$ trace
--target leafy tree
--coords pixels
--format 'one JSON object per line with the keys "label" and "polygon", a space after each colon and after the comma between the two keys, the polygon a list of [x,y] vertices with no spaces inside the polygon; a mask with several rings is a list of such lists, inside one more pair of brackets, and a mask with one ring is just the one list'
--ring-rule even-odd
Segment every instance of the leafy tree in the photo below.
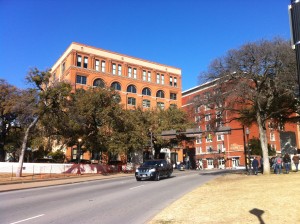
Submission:
{"label": "leafy tree", "polygon": [[[263,155],[262,150],[261,143],[259,139],[257,138],[253,138],[249,140],[249,145],[251,152],[252,155],[257,155],[261,156]],[[276,154],[276,150],[272,148],[270,144],[268,144],[268,155],[270,156],[274,156]]]}
{"label": "leafy tree", "polygon": [[253,122],[257,123],[260,135],[260,139],[264,161],[264,174],[270,174],[270,169],[268,157],[267,137],[266,132],[267,121],[271,119],[275,123],[282,124],[288,121],[293,114],[297,111],[298,102],[295,96],[295,91],[297,84],[295,57],[294,53],[290,46],[289,42],[278,38],[269,41],[265,40],[246,44],[235,50],[231,50],[223,57],[216,59],[211,63],[208,71],[203,73],[204,77],[214,81],[218,87],[213,91],[216,93],[211,95],[210,102],[214,102],[217,105],[221,105],[220,112],[222,113],[226,111],[231,116],[231,120],[226,121],[237,120],[243,124],[250,126]]}
{"label": "leafy tree", "polygon": [[26,78],[29,83],[33,85],[33,88],[30,88],[23,93],[21,97],[16,106],[16,110],[19,115],[18,120],[21,126],[24,130],[24,135],[21,148],[21,153],[19,159],[19,164],[16,172],[16,176],[19,177],[22,175],[22,169],[24,158],[25,153],[29,137],[32,130],[43,116],[55,116],[58,120],[60,118],[56,115],[61,112],[65,108],[62,106],[68,97],[71,90],[71,86],[65,82],[50,83],[50,79],[51,74],[49,70],[44,71],[40,71],[36,68],[29,70]]}

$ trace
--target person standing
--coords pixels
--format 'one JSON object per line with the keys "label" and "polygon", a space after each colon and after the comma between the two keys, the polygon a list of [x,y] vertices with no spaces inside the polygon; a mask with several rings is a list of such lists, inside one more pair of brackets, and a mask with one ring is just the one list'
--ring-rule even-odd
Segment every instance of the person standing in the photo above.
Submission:
{"label": "person standing", "polygon": [[294,153],[293,160],[294,163],[296,168],[296,172],[298,172],[299,159],[299,155],[298,157],[297,153]]}
{"label": "person standing", "polygon": [[260,159],[260,165],[262,175],[263,173],[264,169],[263,171],[264,168],[263,163],[264,165],[263,158],[262,156]]}
{"label": "person standing", "polygon": [[282,160],[279,154],[278,154],[274,161],[275,165],[275,173],[277,174],[281,174],[282,172]]}
{"label": "person standing", "polygon": [[285,166],[286,174],[288,174],[290,169],[291,158],[290,157],[288,153],[287,152],[283,158],[283,161]]}
{"label": "person standing", "polygon": [[257,176],[259,163],[258,161],[255,156],[252,162],[252,165],[255,176],[256,174]]}

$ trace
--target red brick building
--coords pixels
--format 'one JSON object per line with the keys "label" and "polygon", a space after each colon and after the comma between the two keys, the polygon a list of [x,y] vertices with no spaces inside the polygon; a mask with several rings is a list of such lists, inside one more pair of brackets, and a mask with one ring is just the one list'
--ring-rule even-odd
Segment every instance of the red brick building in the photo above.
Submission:
{"label": "red brick building", "polygon": [[[125,109],[134,109],[138,107],[146,109],[159,107],[165,109],[174,106],[181,107],[181,69],[118,53],[78,43],[73,42],[65,51],[52,67],[52,80],[65,81],[70,83],[74,89],[91,87],[96,86],[104,86],[111,87],[120,92],[121,103]],[[76,158],[76,147],[74,150],[68,149],[66,155],[68,159],[72,159]],[[86,152],[84,158],[89,160],[91,156]]]}
{"label": "red brick building", "polygon": [[[246,155],[248,154],[247,148],[248,140],[254,138],[259,138],[259,133],[257,125],[253,125],[250,127],[242,127],[241,124],[236,121],[228,122],[231,118],[226,114],[222,115],[222,122],[214,124],[211,121],[215,119],[218,115],[218,107],[209,107],[202,105],[196,107],[194,103],[198,97],[206,97],[206,95],[212,94],[216,84],[212,81],[195,87],[182,92],[182,108],[189,113],[191,117],[195,122],[199,128],[188,132],[194,132],[194,139],[193,144],[188,144],[186,147],[186,151],[192,159],[193,157],[195,162],[200,162],[204,168],[210,169],[213,168],[236,168],[245,166]],[[299,147],[299,126],[296,124],[286,124],[283,130],[280,131],[272,129],[271,123],[267,128],[268,144],[279,153],[286,147],[294,149]],[[211,125],[217,125],[213,129]]]}

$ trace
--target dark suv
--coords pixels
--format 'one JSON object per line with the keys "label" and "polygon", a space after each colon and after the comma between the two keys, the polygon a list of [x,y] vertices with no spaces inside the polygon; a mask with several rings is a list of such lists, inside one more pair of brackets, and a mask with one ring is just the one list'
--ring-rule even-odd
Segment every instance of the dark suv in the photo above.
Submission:
{"label": "dark suv", "polygon": [[159,181],[161,177],[170,177],[172,174],[173,170],[173,166],[165,160],[163,159],[158,159],[156,160],[149,160],[144,162],[140,167],[136,169],[135,176],[137,181],[138,181],[146,179],[153,179],[157,181]]}

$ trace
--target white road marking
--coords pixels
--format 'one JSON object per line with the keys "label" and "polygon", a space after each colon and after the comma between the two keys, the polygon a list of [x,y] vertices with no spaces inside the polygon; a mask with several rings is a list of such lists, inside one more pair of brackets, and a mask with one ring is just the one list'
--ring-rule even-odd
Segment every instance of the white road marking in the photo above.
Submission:
{"label": "white road marking", "polygon": [[131,188],[128,189],[131,190],[138,188],[146,186],[144,185],[141,185]]}
{"label": "white road marking", "polygon": [[39,215],[25,219],[15,222],[9,224],[15,224],[27,221],[33,219],[43,216],[44,216],[44,214],[40,214],[42,215]]}

